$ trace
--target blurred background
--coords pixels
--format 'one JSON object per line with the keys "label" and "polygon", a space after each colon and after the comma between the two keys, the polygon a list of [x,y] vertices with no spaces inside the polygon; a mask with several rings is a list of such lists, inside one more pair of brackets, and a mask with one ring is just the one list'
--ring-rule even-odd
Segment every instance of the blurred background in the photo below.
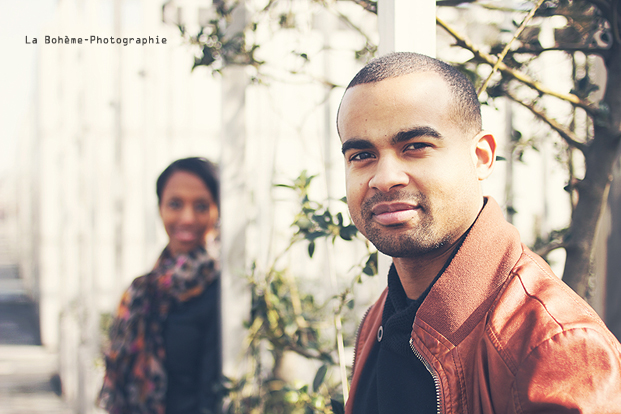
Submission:
{"label": "blurred background", "polygon": [[[329,413],[329,398],[343,399],[342,377],[352,360],[352,342],[359,319],[385,286],[385,261],[350,228],[346,207],[344,169],[335,123],[337,107],[348,81],[379,50],[381,26],[376,1],[248,0],[244,2],[207,0],[1,0],[0,49],[3,53],[0,122],[0,339],[0,398],[28,407],[24,393],[56,391],[66,412],[93,413],[102,375],[101,344],[109,318],[130,281],[149,270],[168,240],[158,216],[155,180],[171,161],[185,156],[203,156],[220,164],[222,179],[222,222],[224,369],[229,380],[229,412],[271,412],[267,405],[305,407]],[[484,183],[484,192],[499,202],[528,245],[541,250],[560,277],[566,260],[563,246],[578,198],[572,186],[589,167],[553,125],[536,117],[532,107],[544,106],[548,116],[558,118],[584,142],[594,139],[593,123],[579,108],[545,94],[522,93],[531,108],[502,95],[504,77],[497,76],[482,97],[484,128],[494,132],[500,143],[500,160],[492,177]],[[609,78],[604,60],[583,51],[562,51],[561,35],[573,27],[581,46],[612,50],[599,13],[588,9],[593,39],[576,29],[571,18],[552,19],[561,2],[547,2],[547,12],[535,16],[514,48],[535,46],[551,50],[527,59],[513,54],[508,62],[554,90],[598,103]],[[618,178],[609,188],[595,237],[586,297],[619,338],[621,334],[621,290],[619,281],[620,187]],[[489,54],[508,42],[535,1],[437,2],[432,10]],[[479,86],[492,69],[473,58],[472,50],[454,47],[456,37],[440,27],[415,35],[434,46],[437,57],[461,65]],[[89,36],[154,39],[152,44],[64,44]],[[35,378],[35,366],[41,367],[45,385],[27,387]],[[608,173],[620,177],[618,160]],[[3,402],[0,413],[35,412],[10,410]],[[249,402],[250,395],[262,395],[262,402]]]}

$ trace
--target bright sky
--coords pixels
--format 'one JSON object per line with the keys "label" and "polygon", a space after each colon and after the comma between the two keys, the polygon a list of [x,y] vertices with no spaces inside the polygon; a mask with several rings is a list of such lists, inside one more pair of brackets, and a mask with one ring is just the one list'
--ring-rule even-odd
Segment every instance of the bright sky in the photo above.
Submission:
{"label": "bright sky", "polygon": [[35,58],[38,45],[25,44],[25,36],[32,37],[37,37],[43,24],[50,19],[56,6],[57,0],[0,0],[0,52],[2,57],[0,67],[1,88],[0,93],[0,175],[10,168],[15,157],[19,132],[25,120],[26,114],[33,99],[35,81]]}

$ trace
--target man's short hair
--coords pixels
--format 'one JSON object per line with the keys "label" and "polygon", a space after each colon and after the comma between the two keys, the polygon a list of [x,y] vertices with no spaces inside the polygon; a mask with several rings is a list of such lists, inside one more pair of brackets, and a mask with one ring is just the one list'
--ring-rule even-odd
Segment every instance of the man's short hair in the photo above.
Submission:
{"label": "man's short hair", "polygon": [[357,85],[379,82],[389,78],[393,78],[414,73],[429,72],[436,73],[442,77],[448,85],[454,100],[453,104],[454,110],[452,117],[457,124],[462,126],[465,131],[471,131],[475,134],[481,131],[482,127],[480,104],[474,85],[465,75],[456,68],[444,62],[428,56],[411,52],[396,52],[379,57],[372,60],[356,74],[347,87],[348,89]]}

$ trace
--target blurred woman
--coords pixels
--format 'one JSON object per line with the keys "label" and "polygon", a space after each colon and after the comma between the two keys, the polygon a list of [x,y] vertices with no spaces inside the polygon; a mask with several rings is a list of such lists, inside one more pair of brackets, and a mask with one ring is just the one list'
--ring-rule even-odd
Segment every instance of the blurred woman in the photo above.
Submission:
{"label": "blurred woman", "polygon": [[221,412],[220,380],[221,376],[220,289],[219,270],[212,247],[216,241],[219,210],[219,184],[216,167],[204,158],[187,158],[175,161],[161,173],[156,184],[160,215],[169,240],[151,272],[135,279],[123,295],[110,331],[110,345],[105,354],[106,372],[102,389],[99,396],[99,405],[112,414],[192,414]]}

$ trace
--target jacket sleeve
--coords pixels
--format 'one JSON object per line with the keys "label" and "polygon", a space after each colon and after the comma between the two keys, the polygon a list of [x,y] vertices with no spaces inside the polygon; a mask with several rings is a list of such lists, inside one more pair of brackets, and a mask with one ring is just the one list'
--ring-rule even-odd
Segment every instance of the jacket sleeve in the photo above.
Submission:
{"label": "jacket sleeve", "polygon": [[534,347],[520,366],[517,371],[512,392],[513,404],[516,413],[595,413],[599,414],[610,413],[621,413],[621,355],[619,344],[608,331],[603,331],[597,327],[566,329]]}
{"label": "jacket sleeve", "polygon": [[354,352],[354,360],[352,368],[352,375],[349,393],[349,398],[344,409],[346,414],[352,414],[358,383],[367,358],[373,347],[375,341],[376,333],[382,321],[382,314],[388,291],[386,287],[379,298],[368,310],[362,320],[358,329]]}

